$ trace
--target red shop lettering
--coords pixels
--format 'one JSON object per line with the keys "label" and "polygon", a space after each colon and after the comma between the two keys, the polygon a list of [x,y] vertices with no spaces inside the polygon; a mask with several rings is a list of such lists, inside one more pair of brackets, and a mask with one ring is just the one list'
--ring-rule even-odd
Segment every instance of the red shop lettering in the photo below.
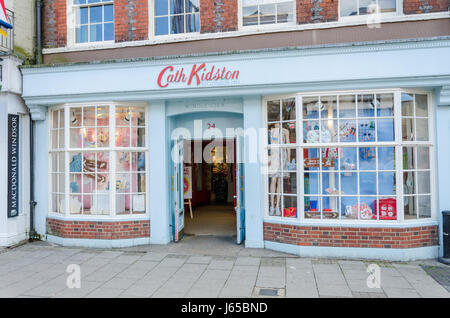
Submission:
{"label": "red shop lettering", "polygon": [[168,66],[163,69],[159,74],[157,81],[159,87],[163,88],[167,87],[171,83],[187,83],[185,84],[190,85],[195,82],[198,87],[202,82],[207,81],[230,80],[234,80],[239,78],[239,70],[230,70],[225,67],[217,67],[215,66],[207,67],[205,63],[199,64],[201,65],[194,64],[188,75],[183,67],[176,69],[172,66]]}

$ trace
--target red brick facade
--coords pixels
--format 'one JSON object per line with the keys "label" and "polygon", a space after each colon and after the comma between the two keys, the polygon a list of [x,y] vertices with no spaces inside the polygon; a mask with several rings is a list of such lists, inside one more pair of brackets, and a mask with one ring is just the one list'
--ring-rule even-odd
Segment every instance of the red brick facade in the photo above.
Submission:
{"label": "red brick facade", "polygon": [[321,2],[317,2],[310,0],[296,0],[296,7],[297,23],[300,24],[315,23],[337,21],[338,19],[338,0],[324,0]]}
{"label": "red brick facade", "polygon": [[433,12],[448,11],[450,6],[450,2],[447,0],[403,0],[403,12],[406,14],[413,14],[428,13]]}
{"label": "red brick facade", "polygon": [[238,0],[200,0],[200,15],[201,33],[211,33],[231,31],[236,31],[238,28]]}
{"label": "red brick facade", "polygon": [[88,239],[97,239],[112,240],[121,239],[142,238],[146,238],[150,237],[150,220],[130,221],[104,221],[100,222],[92,221],[72,221],[47,218],[47,234],[65,238]]}
{"label": "red brick facade", "polygon": [[115,0],[114,3],[115,42],[133,41],[144,40],[148,39],[148,23],[149,19],[148,14],[148,0]]}
{"label": "red brick facade", "polygon": [[438,226],[433,226],[398,228],[381,228],[326,226],[306,226],[290,225],[270,223],[264,223],[264,240],[303,246],[349,247],[360,248],[395,248],[399,249],[414,248],[438,245]]}
{"label": "red brick facade", "polygon": [[67,43],[67,23],[66,0],[43,0],[43,46],[46,48],[65,47]]}

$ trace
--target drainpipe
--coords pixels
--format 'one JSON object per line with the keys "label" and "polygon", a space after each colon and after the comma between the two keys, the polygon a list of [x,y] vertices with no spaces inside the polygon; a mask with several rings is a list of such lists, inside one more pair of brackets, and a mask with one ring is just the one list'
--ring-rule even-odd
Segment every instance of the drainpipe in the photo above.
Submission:
{"label": "drainpipe", "polygon": [[42,0],[36,0],[36,64],[42,64],[42,24],[41,20],[42,16]]}
{"label": "drainpipe", "polygon": [[[37,237],[35,230],[34,221],[35,211],[35,207],[37,203],[35,200],[34,185],[34,126],[35,126],[30,113],[30,178],[30,227],[29,240],[32,241]],[[42,33],[41,22],[42,12],[42,0],[36,0],[36,54],[36,64],[42,64]]]}

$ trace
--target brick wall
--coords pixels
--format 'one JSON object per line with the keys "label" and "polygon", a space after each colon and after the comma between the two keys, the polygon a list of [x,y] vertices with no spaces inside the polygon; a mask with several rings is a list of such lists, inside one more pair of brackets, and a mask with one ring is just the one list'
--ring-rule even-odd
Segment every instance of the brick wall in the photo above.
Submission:
{"label": "brick wall", "polygon": [[47,218],[47,234],[65,238],[90,239],[103,239],[110,240],[149,237],[150,235],[150,224],[149,220],[131,221],[96,222],[92,221],[72,221]]}
{"label": "brick wall", "polygon": [[238,29],[238,15],[237,10],[238,0],[200,0],[200,11],[201,33],[212,33],[219,32],[234,31]]}
{"label": "brick wall", "polygon": [[403,0],[403,12],[406,14],[415,14],[435,12],[444,11],[448,11],[450,6],[449,0]]}
{"label": "brick wall", "polygon": [[326,227],[302,226],[268,223],[264,223],[264,240],[283,243],[305,246],[349,247],[366,248],[414,248],[438,245],[438,230],[437,226],[412,227],[408,228],[373,228],[341,227],[336,226],[332,227]]}
{"label": "brick wall", "polygon": [[339,20],[338,19],[338,0],[296,0],[296,6],[297,22],[298,24],[315,23],[335,21]]}
{"label": "brick wall", "polygon": [[133,41],[144,40],[148,39],[148,0],[114,0],[115,40],[116,42]]}
{"label": "brick wall", "polygon": [[66,18],[67,14],[66,9],[66,0],[43,0],[43,46],[46,48],[58,47],[62,47],[66,46],[67,40],[67,25]]}

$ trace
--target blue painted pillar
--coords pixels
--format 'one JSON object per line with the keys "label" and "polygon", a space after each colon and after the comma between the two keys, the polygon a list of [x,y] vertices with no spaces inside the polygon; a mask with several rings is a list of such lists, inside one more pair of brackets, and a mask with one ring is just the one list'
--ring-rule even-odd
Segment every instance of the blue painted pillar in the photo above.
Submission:
{"label": "blue painted pillar", "polygon": [[49,193],[50,189],[48,187],[49,182],[48,175],[49,171],[48,162],[48,151],[49,147],[48,142],[49,138],[48,125],[49,118],[46,106],[41,106],[39,116],[31,110],[32,118],[35,122],[35,126],[34,143],[34,174],[35,178],[34,183],[34,198],[37,203],[35,209],[34,221],[35,223],[35,231],[40,235],[46,235],[46,220],[49,208]]}
{"label": "blue painted pillar", "polygon": [[150,208],[150,243],[155,244],[167,244],[170,240],[169,192],[168,175],[167,177],[169,157],[167,143],[168,138],[166,133],[168,133],[166,115],[165,101],[151,101],[149,108],[149,134],[150,138],[149,147],[149,162],[150,188],[149,192]]}
{"label": "blue painted pillar", "polygon": [[437,211],[439,223],[439,256],[443,257],[443,242],[442,211],[446,210],[450,210],[450,198],[449,194],[450,184],[450,164],[449,166],[450,151],[450,84],[449,86],[445,86],[441,89],[436,91],[437,102],[435,119],[436,125],[436,152],[435,150],[437,166],[436,164],[435,174],[437,178],[436,182],[437,188],[437,194],[438,198]]}
{"label": "blue painted pillar", "polygon": [[[260,142],[259,137],[259,133],[262,123],[262,105],[260,96],[249,96],[243,98],[244,129],[246,133],[244,144],[244,182],[245,204],[245,214],[246,233],[245,246],[252,248],[264,248],[263,233],[263,181],[260,166],[260,160],[261,156],[259,146]],[[256,133],[257,145],[249,144],[256,142],[252,136]],[[254,156],[257,150],[257,161],[251,160]]]}

